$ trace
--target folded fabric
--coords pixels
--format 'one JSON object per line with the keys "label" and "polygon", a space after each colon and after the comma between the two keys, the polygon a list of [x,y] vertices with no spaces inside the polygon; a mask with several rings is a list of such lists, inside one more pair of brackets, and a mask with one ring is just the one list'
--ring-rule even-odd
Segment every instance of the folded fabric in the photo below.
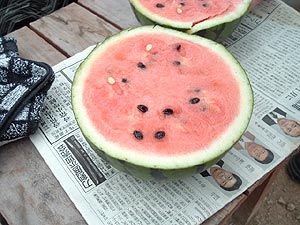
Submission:
{"label": "folded fabric", "polygon": [[16,40],[12,38],[8,37],[9,38],[4,38],[0,37],[0,55],[5,54],[8,56],[19,56],[18,53],[17,45],[16,44]]}
{"label": "folded fabric", "polygon": [[54,80],[54,74],[52,69],[48,64],[29,60],[19,57],[16,40],[12,38],[6,38],[0,37],[0,145],[13,140],[28,136],[34,133],[38,127],[42,107],[48,91]]}

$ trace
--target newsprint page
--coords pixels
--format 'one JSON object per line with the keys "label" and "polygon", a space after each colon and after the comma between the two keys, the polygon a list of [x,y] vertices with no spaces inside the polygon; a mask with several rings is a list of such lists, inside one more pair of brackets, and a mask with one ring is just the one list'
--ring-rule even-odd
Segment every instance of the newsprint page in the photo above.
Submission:
{"label": "newsprint page", "polygon": [[[64,189],[85,219],[88,224],[107,225],[153,225],[196,225],[200,224],[242,193],[265,174],[281,162],[299,146],[300,140],[299,125],[296,121],[300,119],[300,13],[278,0],[266,0],[245,17],[240,25],[230,37],[222,42],[238,60],[246,71],[253,87],[255,99],[254,111],[249,127],[240,140],[218,163],[206,171],[188,178],[171,182],[142,181],[118,171],[102,160],[89,146],[82,135],[74,118],[71,105],[71,85],[76,69],[93,48],[93,46],[78,54],[62,62],[53,68],[56,74],[56,79],[50,91],[43,111],[43,115],[38,132],[30,138]],[[235,174],[236,179],[239,183],[236,188],[229,190],[224,190],[210,174],[213,167],[220,167],[228,173]]]}

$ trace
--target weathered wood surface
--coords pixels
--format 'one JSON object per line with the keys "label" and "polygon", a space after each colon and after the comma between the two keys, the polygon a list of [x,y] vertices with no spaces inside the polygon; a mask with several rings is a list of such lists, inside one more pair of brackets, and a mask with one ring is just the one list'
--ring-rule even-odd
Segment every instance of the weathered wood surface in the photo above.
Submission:
{"label": "weathered wood surface", "polygon": [[94,13],[104,18],[122,29],[126,29],[126,28],[139,26],[140,24],[135,17],[135,16],[128,0],[120,0],[116,1],[110,0],[101,0],[99,3],[99,0],[80,0],[77,2],[81,5],[85,7]]}
{"label": "weathered wood surface", "polygon": [[6,145],[1,147],[0,152],[0,212],[7,221],[9,225],[51,225],[55,224],[64,225],[71,224],[82,225],[86,224],[76,208],[62,188],[29,139],[26,138]]}
{"label": "weathered wood surface", "polygon": [[56,50],[53,46],[48,43],[27,27],[24,27],[11,33],[6,36],[17,38],[17,44],[20,56],[27,59],[32,59],[32,60],[45,62],[52,66],[67,58],[66,56]]}
{"label": "weathered wood surface", "polygon": [[246,198],[243,205],[237,209],[234,213],[232,217],[232,221],[239,221],[239,222],[243,221],[245,225],[246,224],[250,223],[249,222],[254,216],[262,205],[263,201],[267,194],[270,189],[273,182],[276,178],[281,169],[283,169],[283,168],[286,163],[288,159],[287,157],[287,159],[281,162],[276,168],[269,172],[270,173],[265,174],[263,178],[259,180],[254,184],[245,192]]}
{"label": "weathered wood surface", "polygon": [[69,56],[71,56],[81,51],[90,46],[102,41],[107,37],[119,31],[118,29],[74,2],[66,7],[60,9],[55,12],[36,21],[30,24],[30,28],[36,32],[42,37],[57,48],[62,52]]}
{"label": "weathered wood surface", "polygon": [[[60,224],[86,224],[82,217],[60,185],[34,146],[28,138],[20,140],[0,147],[0,212],[10,225],[37,225],[41,224],[45,225]],[[8,36],[16,38],[20,56],[24,58],[45,62],[51,65],[54,65],[67,58],[26,26],[7,35]]]}

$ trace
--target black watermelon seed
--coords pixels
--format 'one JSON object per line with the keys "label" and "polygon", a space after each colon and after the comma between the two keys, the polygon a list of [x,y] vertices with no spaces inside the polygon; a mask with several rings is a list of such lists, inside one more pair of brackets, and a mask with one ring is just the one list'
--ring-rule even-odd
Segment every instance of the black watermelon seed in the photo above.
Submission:
{"label": "black watermelon seed", "polygon": [[174,112],[171,108],[167,108],[163,110],[163,114],[168,115],[172,115]]}
{"label": "black watermelon seed", "polygon": [[180,51],[181,48],[181,44],[180,44],[176,46],[176,50],[179,51]]}
{"label": "black watermelon seed", "polygon": [[196,104],[200,102],[200,99],[196,97],[194,98],[192,98],[188,101],[192,104]]}
{"label": "black watermelon seed", "polygon": [[134,130],[136,131],[133,132],[133,136],[134,135],[136,139],[141,140],[143,139],[143,135],[141,131]]}
{"label": "black watermelon seed", "polygon": [[180,4],[181,6],[185,6],[185,3],[181,2]]}
{"label": "black watermelon seed", "polygon": [[141,62],[140,61],[137,65],[139,68],[144,69],[146,68],[146,65]]}
{"label": "black watermelon seed", "polygon": [[144,113],[148,111],[148,107],[144,105],[138,105],[137,107],[140,111]]}
{"label": "black watermelon seed", "polygon": [[125,83],[129,82],[128,81],[126,78],[122,78],[122,82]]}
{"label": "black watermelon seed", "polygon": [[163,4],[159,3],[157,3],[156,6],[158,8],[163,8],[165,6]]}
{"label": "black watermelon seed", "polygon": [[165,132],[163,131],[159,131],[155,133],[154,137],[157,139],[161,139],[165,137]]}
{"label": "black watermelon seed", "polygon": [[204,7],[208,7],[208,5],[209,4],[205,3],[201,5]]}
{"label": "black watermelon seed", "polygon": [[173,61],[173,64],[177,66],[178,66],[182,63],[179,61]]}

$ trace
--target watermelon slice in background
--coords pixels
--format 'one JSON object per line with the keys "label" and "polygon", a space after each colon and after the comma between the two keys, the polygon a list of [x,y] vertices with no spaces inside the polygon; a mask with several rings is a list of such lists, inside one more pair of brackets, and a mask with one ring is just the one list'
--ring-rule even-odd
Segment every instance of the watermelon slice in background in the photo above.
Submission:
{"label": "watermelon slice in background", "polygon": [[142,27],[125,30],[113,36],[98,44],[77,70],[72,87],[72,103],[75,116],[82,133],[95,151],[106,160],[118,169],[144,179],[174,179],[192,175],[206,169],[221,158],[239,139],[247,127],[252,113],[253,105],[253,93],[247,76],[239,64],[229,52],[221,45],[210,40],[159,26],[142,26]]}
{"label": "watermelon slice in background", "polygon": [[129,0],[136,16],[140,23],[144,25],[155,24],[179,30],[184,31],[190,34],[197,34],[219,42],[223,41],[238,25],[242,17],[247,14],[247,13],[253,0],[169,0],[165,1],[159,0]]}

